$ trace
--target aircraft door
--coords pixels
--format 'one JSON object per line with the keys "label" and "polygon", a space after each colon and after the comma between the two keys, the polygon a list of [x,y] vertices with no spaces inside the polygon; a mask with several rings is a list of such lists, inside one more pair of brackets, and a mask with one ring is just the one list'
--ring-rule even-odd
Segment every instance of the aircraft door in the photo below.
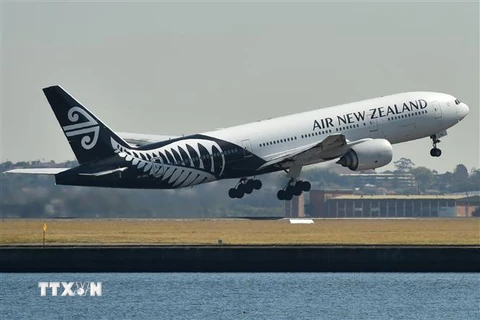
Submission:
{"label": "aircraft door", "polygon": [[378,124],[376,116],[376,114],[374,118],[372,113],[371,113],[367,115],[368,119],[368,121],[370,132],[377,132],[378,130]]}
{"label": "aircraft door", "polygon": [[440,105],[437,101],[433,101],[432,103],[432,107],[434,111],[435,119],[437,119],[442,117],[442,110]]}
{"label": "aircraft door", "polygon": [[244,151],[244,157],[250,157],[252,156],[252,152],[250,140],[248,139],[246,139],[241,141],[241,144]]}

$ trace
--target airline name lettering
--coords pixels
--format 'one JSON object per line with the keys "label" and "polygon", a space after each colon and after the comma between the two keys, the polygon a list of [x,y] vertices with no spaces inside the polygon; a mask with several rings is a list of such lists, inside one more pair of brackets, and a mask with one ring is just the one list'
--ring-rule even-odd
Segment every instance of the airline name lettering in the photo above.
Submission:
{"label": "airline name lettering", "polygon": [[[374,108],[370,108],[367,115],[365,111],[349,113],[343,115],[336,118],[338,126],[353,124],[361,121],[365,121],[366,118],[372,120],[380,118],[387,117],[391,115],[396,115],[415,110],[421,110],[427,108],[427,102],[422,99],[413,101],[409,101],[399,105],[395,104],[392,106]],[[334,126],[332,118],[328,117],[318,120],[314,119],[313,131],[318,130],[326,129]]]}

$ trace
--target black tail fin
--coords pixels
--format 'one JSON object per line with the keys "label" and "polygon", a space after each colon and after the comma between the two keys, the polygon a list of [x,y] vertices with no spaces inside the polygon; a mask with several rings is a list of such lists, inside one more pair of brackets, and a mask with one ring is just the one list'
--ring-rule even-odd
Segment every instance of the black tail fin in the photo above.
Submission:
{"label": "black tail fin", "polygon": [[77,101],[62,88],[59,86],[44,88],[43,90],[52,108],[77,159],[80,164],[107,157],[115,154],[111,141],[112,137],[118,144],[128,148],[128,144],[111,130],[88,110]]}

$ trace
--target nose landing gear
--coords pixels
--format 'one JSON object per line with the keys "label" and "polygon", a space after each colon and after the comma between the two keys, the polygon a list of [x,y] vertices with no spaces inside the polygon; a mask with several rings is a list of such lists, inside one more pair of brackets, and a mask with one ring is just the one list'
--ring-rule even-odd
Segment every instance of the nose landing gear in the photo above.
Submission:
{"label": "nose landing gear", "polygon": [[431,138],[433,143],[433,147],[430,151],[430,155],[433,157],[440,157],[442,153],[440,149],[438,148],[437,147],[437,143],[440,143],[440,141],[437,136],[438,135],[433,135],[429,137]]}

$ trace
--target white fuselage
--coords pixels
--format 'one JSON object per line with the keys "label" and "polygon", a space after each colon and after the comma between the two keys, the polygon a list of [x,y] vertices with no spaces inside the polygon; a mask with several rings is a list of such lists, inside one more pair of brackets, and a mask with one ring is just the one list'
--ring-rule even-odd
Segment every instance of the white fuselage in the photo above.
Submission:
{"label": "white fuselage", "polygon": [[[345,135],[348,141],[353,141],[368,138],[381,138],[386,139],[392,144],[404,142],[426,137],[439,133],[454,125],[468,113],[468,108],[464,103],[456,104],[455,97],[447,94],[430,92],[408,92],[345,104],[256,122],[204,133],[205,135],[224,140],[240,145],[266,160],[286,151],[323,140],[330,134],[341,133]],[[313,159],[307,164],[322,162],[322,158]]]}

